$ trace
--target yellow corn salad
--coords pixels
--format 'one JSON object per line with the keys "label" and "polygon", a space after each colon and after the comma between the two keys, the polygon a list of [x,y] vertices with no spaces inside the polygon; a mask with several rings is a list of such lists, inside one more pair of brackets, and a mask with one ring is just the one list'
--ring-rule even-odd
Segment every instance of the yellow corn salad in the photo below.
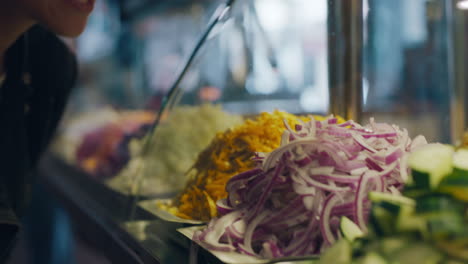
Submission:
{"label": "yellow corn salad", "polygon": [[[166,207],[170,212],[182,218],[207,221],[216,216],[217,216],[216,203],[217,200],[227,197],[225,186],[230,177],[254,168],[256,164],[251,160],[255,152],[270,152],[279,146],[282,135],[285,129],[284,124],[285,119],[292,128],[299,123],[298,118],[304,121],[310,121],[309,117],[300,117],[287,113],[279,111],[271,113],[262,113],[254,119],[248,119],[242,124],[230,129],[223,133],[218,133],[207,148],[199,154],[195,163],[189,171],[189,181],[185,188],[172,202],[172,206]],[[318,116],[313,116],[317,120],[324,120],[326,117]],[[338,122],[345,122],[340,117]]]}

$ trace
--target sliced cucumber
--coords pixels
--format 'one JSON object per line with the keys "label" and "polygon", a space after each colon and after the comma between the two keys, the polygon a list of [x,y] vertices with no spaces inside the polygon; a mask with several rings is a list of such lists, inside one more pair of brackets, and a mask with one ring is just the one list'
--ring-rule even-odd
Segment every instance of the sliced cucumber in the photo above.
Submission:
{"label": "sliced cucumber", "polygon": [[416,186],[420,186],[422,188],[435,188],[443,178],[451,173],[453,169],[453,159],[454,149],[452,146],[440,144],[429,144],[420,148],[419,148],[410,155],[407,163],[412,170],[413,181]]}
{"label": "sliced cucumber", "polygon": [[352,249],[351,244],[348,240],[344,239],[342,239],[337,242],[330,248],[325,251],[321,256],[319,261],[318,264],[328,264],[332,263],[339,264],[347,264],[351,263],[352,257]]}
{"label": "sliced cucumber", "polygon": [[438,191],[449,194],[462,201],[468,202],[468,171],[462,171],[456,167],[453,173],[449,176],[444,178],[441,182],[439,186]]}
{"label": "sliced cucumber", "polygon": [[366,254],[360,263],[363,264],[387,264],[388,262],[379,254],[375,252],[371,252],[367,254]]}
{"label": "sliced cucumber", "polygon": [[468,149],[460,149],[454,154],[453,161],[453,165],[455,168],[465,172],[467,175],[468,173]]}
{"label": "sliced cucumber", "polygon": [[383,201],[379,203],[380,207],[383,207],[381,208],[385,209],[393,215],[396,216],[398,215],[400,211],[401,205],[396,204],[391,202]]}
{"label": "sliced cucumber", "polygon": [[375,232],[377,236],[382,236],[389,235],[395,232],[395,222],[397,215],[389,210],[380,203],[374,203],[371,210],[370,217],[370,221],[372,229],[371,230]]}
{"label": "sliced cucumber", "polygon": [[466,175],[464,175],[457,173],[455,170],[454,173],[453,173],[447,177],[444,178],[441,182],[439,186],[439,187],[448,186],[455,186],[468,187],[468,174]]}
{"label": "sliced cucumber", "polygon": [[386,193],[378,192],[370,192],[369,195],[369,199],[373,202],[382,202],[382,201],[391,203],[397,205],[406,205],[413,206],[417,203],[414,200],[403,196],[395,195]]}
{"label": "sliced cucumber", "polygon": [[429,236],[436,239],[440,239],[452,237],[464,231],[464,225],[462,217],[458,213],[454,212],[440,212],[429,216],[427,220],[428,225]]}
{"label": "sliced cucumber", "polygon": [[404,190],[403,193],[404,196],[412,199],[416,199],[420,197],[425,195],[431,191],[427,188],[423,188],[418,186],[412,185],[407,185]]}
{"label": "sliced cucumber", "polygon": [[447,193],[460,200],[466,202],[468,202],[468,186],[447,185],[446,185],[442,186],[438,189],[442,192]]}
{"label": "sliced cucumber", "polygon": [[351,242],[353,242],[356,238],[360,238],[364,236],[364,234],[358,225],[357,225],[347,217],[343,216],[340,220],[340,230],[344,238]]}
{"label": "sliced cucumber", "polygon": [[406,247],[410,243],[408,239],[403,236],[399,236],[401,237],[389,237],[381,239],[380,244],[380,252],[381,252],[383,256],[390,256],[394,254],[399,250],[402,248]]}
{"label": "sliced cucumber", "polygon": [[400,212],[397,219],[396,227],[397,231],[402,232],[418,232],[424,234],[428,233],[427,232],[427,224],[425,219],[417,215],[415,215],[415,208],[413,207],[406,206],[400,208]]}
{"label": "sliced cucumber", "polygon": [[451,212],[455,212],[459,215],[463,209],[463,204],[446,194],[438,193],[432,193],[434,194],[427,195],[419,198],[417,203],[415,212],[421,215],[434,213]]}
{"label": "sliced cucumber", "polygon": [[[397,231],[397,223],[399,218],[411,217],[411,214],[405,215],[409,212],[413,212],[416,205],[416,202],[412,199],[406,197],[383,193],[375,192],[369,193],[369,198],[373,203],[370,216],[370,220],[372,224],[373,230],[379,235],[390,235]],[[407,207],[407,209],[403,210],[401,209]]]}
{"label": "sliced cucumber", "polygon": [[428,191],[431,189],[431,174],[427,172],[421,172],[413,169],[411,174],[413,181],[413,185],[411,186],[415,188],[414,189],[421,191],[421,190]]}
{"label": "sliced cucumber", "polygon": [[405,247],[401,248],[401,250],[392,255],[389,262],[391,263],[408,264],[413,264],[417,263],[426,264],[436,264],[441,263],[444,257],[440,252],[431,246],[425,243],[421,243],[416,242]]}

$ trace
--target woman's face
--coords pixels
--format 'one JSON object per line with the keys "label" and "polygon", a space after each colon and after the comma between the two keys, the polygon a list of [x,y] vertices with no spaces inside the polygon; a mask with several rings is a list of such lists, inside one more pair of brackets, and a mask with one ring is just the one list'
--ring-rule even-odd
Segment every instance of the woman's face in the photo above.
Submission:
{"label": "woman's face", "polygon": [[95,0],[13,0],[18,2],[20,8],[24,11],[27,17],[43,25],[57,34],[70,37],[74,37],[80,34],[84,29],[86,25],[87,19],[94,6]]}

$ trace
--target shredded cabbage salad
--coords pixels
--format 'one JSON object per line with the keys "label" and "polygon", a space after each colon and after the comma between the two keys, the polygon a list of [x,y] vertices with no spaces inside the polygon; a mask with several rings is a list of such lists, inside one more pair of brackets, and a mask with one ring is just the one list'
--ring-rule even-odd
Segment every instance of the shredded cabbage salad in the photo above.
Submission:
{"label": "shredded cabbage salad", "polygon": [[137,170],[145,164],[144,169],[142,183],[138,192],[143,195],[151,195],[181,190],[184,186],[187,180],[186,173],[196,159],[199,152],[206,148],[217,133],[242,123],[244,118],[242,116],[225,112],[219,104],[204,104],[197,106],[179,106],[173,109],[171,113],[163,119],[161,123],[155,130],[153,134],[146,136],[157,138],[153,142],[148,152],[144,156],[140,155],[141,149],[146,139],[136,139],[129,143],[132,158],[127,165],[109,184],[117,189],[129,191],[133,190],[137,188],[135,179],[140,176]]}
{"label": "shredded cabbage salad", "polygon": [[267,154],[258,153],[254,159],[258,164],[257,168],[236,175],[229,180],[226,186],[228,197],[217,201],[218,213],[219,217],[212,220],[205,229],[195,233],[193,240],[210,250],[237,252],[261,258],[271,259],[280,257],[314,255],[319,254],[340,238],[339,227],[340,216],[346,216],[359,226],[365,232],[371,204],[366,195],[371,191],[400,195],[400,191],[408,177],[408,169],[405,161],[407,154],[417,147],[427,143],[423,135],[411,140],[406,129],[401,129],[397,126],[384,123],[376,123],[371,117],[369,125],[363,126],[351,120],[338,125],[337,118],[331,116],[323,121],[317,121],[313,118],[308,122],[301,122],[292,129],[285,121],[285,128],[280,147]]}

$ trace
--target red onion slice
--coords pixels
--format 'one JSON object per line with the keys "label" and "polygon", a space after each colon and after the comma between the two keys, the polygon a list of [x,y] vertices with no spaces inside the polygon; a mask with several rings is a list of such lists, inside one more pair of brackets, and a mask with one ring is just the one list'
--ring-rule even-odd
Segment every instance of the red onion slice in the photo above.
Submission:
{"label": "red onion slice", "polygon": [[351,120],[339,125],[332,116],[327,119],[320,122],[314,120],[296,125],[294,131],[285,123],[286,130],[280,147],[265,155],[258,153],[255,158],[260,163],[258,168],[232,177],[226,186],[228,197],[216,203],[221,217],[211,221],[206,229],[197,233],[194,239],[208,249],[224,251],[233,251],[262,258],[272,258],[318,254],[339,239],[338,224],[340,216],[348,216],[365,232],[370,205],[367,195],[369,191],[378,191],[398,195],[408,176],[406,157],[409,151],[426,143],[424,137],[418,137],[411,141],[406,130],[401,130],[397,126],[376,122],[372,118],[369,125],[362,126]]}

